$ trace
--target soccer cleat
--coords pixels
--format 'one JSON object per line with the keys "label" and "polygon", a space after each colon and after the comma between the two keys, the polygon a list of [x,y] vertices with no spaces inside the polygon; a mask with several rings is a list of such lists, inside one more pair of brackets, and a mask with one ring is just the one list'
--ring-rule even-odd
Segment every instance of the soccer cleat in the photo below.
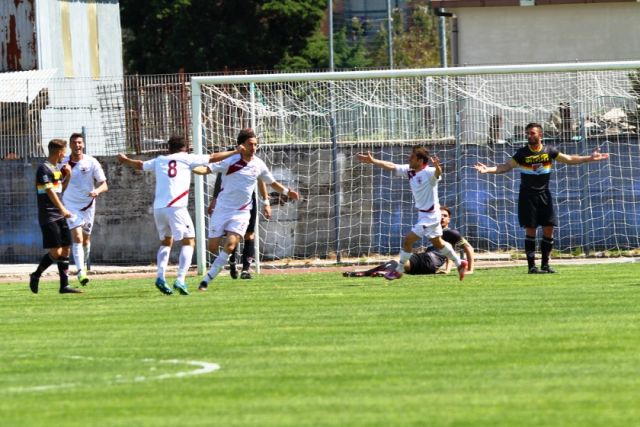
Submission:
{"label": "soccer cleat", "polygon": [[157,278],[155,284],[155,285],[163,294],[167,295],[171,295],[173,292],[166,284],[165,280],[160,278]]}
{"label": "soccer cleat", "polygon": [[252,279],[251,273],[247,271],[242,271],[240,277],[242,279]]}
{"label": "soccer cleat", "polygon": [[176,280],[173,285],[173,288],[177,290],[181,295],[189,295],[188,288],[187,290],[187,285],[183,282]]}
{"label": "soccer cleat", "polygon": [[236,266],[236,264],[230,264],[230,274],[231,278],[235,280],[236,279],[238,278],[238,272]]}
{"label": "soccer cleat", "polygon": [[529,267],[528,274],[544,274],[545,272],[540,270],[535,266],[530,268]]}
{"label": "soccer cleat", "polygon": [[352,271],[350,272],[343,272],[343,277],[364,277],[364,273],[362,272],[356,271]]}
{"label": "soccer cleat", "polygon": [[71,288],[70,286],[67,286],[60,288],[59,293],[62,294],[78,294],[83,293],[83,291],[79,289]]}
{"label": "soccer cleat", "polygon": [[556,271],[548,265],[543,265],[545,266],[541,266],[541,272],[552,274],[557,272]]}
{"label": "soccer cleat", "polygon": [[77,276],[77,278],[78,280],[82,286],[86,286],[88,284],[89,280],[89,278],[84,274],[82,273]]}
{"label": "soccer cleat", "polygon": [[207,291],[208,287],[208,283],[205,281],[201,281],[199,285],[198,289],[200,292],[204,292]]}
{"label": "soccer cleat", "polygon": [[30,275],[30,281],[29,286],[32,293],[36,294],[38,293],[39,285],[39,279],[40,277],[34,273],[33,273],[31,274]]}
{"label": "soccer cleat", "polygon": [[401,278],[403,274],[400,272],[396,270],[389,270],[384,276],[385,279],[390,280],[395,280]]}
{"label": "soccer cleat", "polygon": [[468,263],[466,260],[461,260],[461,262],[457,269],[459,275],[459,279],[462,281],[464,278],[466,270]]}

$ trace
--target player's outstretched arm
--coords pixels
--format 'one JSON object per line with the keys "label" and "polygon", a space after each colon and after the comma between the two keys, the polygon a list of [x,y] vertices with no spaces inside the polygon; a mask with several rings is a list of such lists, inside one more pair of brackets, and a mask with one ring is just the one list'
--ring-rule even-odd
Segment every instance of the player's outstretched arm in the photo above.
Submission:
{"label": "player's outstretched arm", "polygon": [[117,158],[118,162],[136,170],[143,170],[143,162],[140,160],[136,160],[128,158],[126,155],[122,154],[118,154]]}
{"label": "player's outstretched arm", "polygon": [[442,170],[440,161],[438,157],[434,155],[434,156],[429,157],[435,169],[435,175],[434,173],[435,178],[439,178],[442,174]]}
{"label": "player's outstretched arm", "polygon": [[487,173],[492,174],[499,174],[507,172],[513,169],[517,164],[514,159],[510,159],[510,160],[500,165],[491,167],[479,162],[473,167],[480,173],[485,174]]}
{"label": "player's outstretched arm", "polygon": [[589,156],[568,155],[560,152],[556,158],[559,162],[572,165],[598,161],[605,160],[609,158],[609,153],[602,153],[597,149]]}
{"label": "player's outstretched arm", "polygon": [[292,200],[299,200],[300,197],[298,192],[295,191],[285,187],[283,185],[276,181],[274,181],[274,182],[270,184],[273,189]]}
{"label": "player's outstretched arm", "polygon": [[197,175],[206,175],[212,173],[208,166],[199,166],[192,168],[192,172],[196,174]]}
{"label": "player's outstretched arm", "polygon": [[396,166],[394,163],[377,159],[372,156],[370,152],[365,153],[358,153],[356,156],[357,160],[362,163],[372,164],[379,167],[383,168],[383,169],[391,171],[395,170]]}
{"label": "player's outstretched arm", "polygon": [[241,154],[241,155],[246,151],[243,145],[241,144],[237,146],[235,150],[229,151],[217,152],[211,153],[209,161],[210,163],[214,163],[219,162],[233,155],[237,154]]}

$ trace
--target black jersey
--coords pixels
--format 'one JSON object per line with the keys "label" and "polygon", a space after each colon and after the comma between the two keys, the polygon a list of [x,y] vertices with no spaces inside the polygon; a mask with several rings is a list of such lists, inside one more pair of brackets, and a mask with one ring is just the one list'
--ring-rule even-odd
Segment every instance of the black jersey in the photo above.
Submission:
{"label": "black jersey", "polygon": [[520,192],[540,192],[548,190],[553,161],[558,156],[559,152],[555,147],[544,145],[540,151],[536,152],[532,151],[528,145],[521,148],[512,156],[513,160],[517,163],[521,173]]}
{"label": "black jersey", "polygon": [[[433,274],[446,263],[446,257],[442,255],[433,247],[429,247],[425,252],[414,254],[410,257],[411,269],[406,273],[412,275]],[[451,244],[456,251],[468,243],[462,236],[458,230],[452,229],[443,229],[442,239]]]}
{"label": "black jersey", "polygon": [[57,221],[64,218],[61,212],[53,203],[46,192],[50,188],[59,195],[62,193],[62,174],[58,167],[46,161],[38,167],[36,174],[36,185],[37,195],[38,217],[40,224],[44,224]]}

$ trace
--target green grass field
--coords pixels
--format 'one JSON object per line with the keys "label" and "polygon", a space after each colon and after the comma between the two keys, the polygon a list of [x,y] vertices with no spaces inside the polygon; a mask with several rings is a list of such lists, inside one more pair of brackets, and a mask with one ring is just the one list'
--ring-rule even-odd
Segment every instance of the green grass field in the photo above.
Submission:
{"label": "green grass field", "polygon": [[[263,276],[248,282],[221,277],[208,293],[165,297],[156,290],[152,280],[103,280],[95,276],[83,295],[58,295],[55,282],[42,282],[40,295],[31,295],[26,284],[1,284],[0,313],[0,426],[517,426],[631,426],[640,424],[640,263],[557,267],[560,274],[531,276],[522,268],[480,270],[460,283],[454,275],[410,277],[390,283],[380,278],[345,279],[337,272]],[[198,279],[188,279],[193,290]]]}

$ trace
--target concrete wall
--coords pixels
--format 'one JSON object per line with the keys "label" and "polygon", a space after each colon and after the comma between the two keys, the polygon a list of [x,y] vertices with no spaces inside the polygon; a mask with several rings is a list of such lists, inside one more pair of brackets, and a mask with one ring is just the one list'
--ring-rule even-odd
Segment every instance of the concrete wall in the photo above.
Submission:
{"label": "concrete wall", "polygon": [[458,16],[459,40],[459,61],[461,65],[505,64],[601,60],[627,60],[640,58],[640,3],[605,3],[599,4],[545,5],[529,7],[477,7],[449,8]]}
{"label": "concrete wall", "polygon": [[[556,247],[563,250],[579,247],[601,249],[640,248],[640,180],[634,179],[640,148],[637,137],[628,135],[610,136],[605,139],[575,142],[547,141],[569,154],[590,153],[596,146],[613,155],[607,164],[569,166],[557,165],[552,182],[552,191],[556,196],[560,225],[556,233]],[[481,145],[464,144],[458,147],[443,143],[429,148],[444,161],[445,174],[439,185],[440,202],[454,208],[454,223],[475,247],[482,251],[522,247],[522,234],[517,223],[516,207],[519,178],[517,173],[495,176],[479,175],[472,167],[479,159],[490,164],[503,163],[523,142],[511,144]],[[332,194],[331,149],[310,145],[274,150],[262,149],[266,163],[273,166],[275,178],[299,190],[305,200],[298,203],[279,206],[272,200],[273,220],[261,223],[262,254],[268,257],[324,258],[334,256],[337,236]],[[405,179],[392,177],[388,171],[355,162],[355,154],[364,148],[351,145],[340,148],[338,154],[341,205],[339,241],[342,255],[359,256],[372,253],[396,254],[403,236],[415,222],[416,215],[410,190]],[[95,263],[124,264],[155,264],[159,241],[153,221],[152,204],[155,183],[153,175],[123,167],[112,157],[100,158],[109,182],[109,191],[98,199],[91,257]],[[40,159],[26,161],[0,161],[0,217],[3,221],[0,231],[0,263],[18,263],[35,262],[43,253],[37,217],[34,178]],[[367,146],[376,157],[400,163],[405,162],[411,149],[411,144],[387,146]],[[172,263],[177,261],[177,249],[173,250]],[[190,205],[194,207],[192,191]]]}

